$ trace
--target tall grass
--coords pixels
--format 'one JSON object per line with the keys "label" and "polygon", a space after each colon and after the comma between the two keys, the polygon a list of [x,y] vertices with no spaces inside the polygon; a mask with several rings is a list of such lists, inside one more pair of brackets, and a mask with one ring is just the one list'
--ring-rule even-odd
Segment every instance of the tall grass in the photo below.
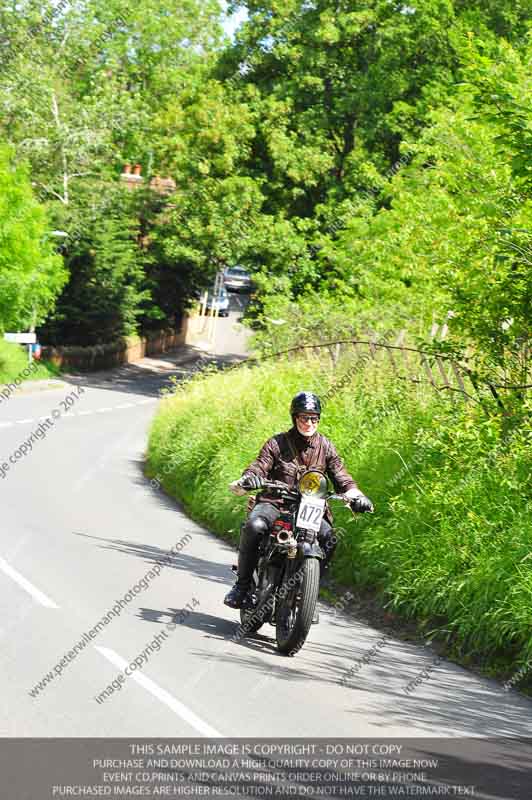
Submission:
{"label": "tall grass", "polygon": [[32,370],[30,374],[25,376],[21,373],[28,367],[28,359],[27,352],[24,348],[17,344],[10,343],[0,338],[0,384],[4,384],[12,382],[19,377],[23,380],[34,380],[48,378],[52,377],[58,374],[58,370],[45,362],[35,362],[37,368]]}
{"label": "tall grass", "polygon": [[[335,524],[346,528],[334,561],[335,574],[342,582],[375,590],[398,613],[417,620],[426,633],[447,637],[450,650],[465,660],[481,658],[495,670],[511,672],[532,659],[532,488],[531,484],[532,440],[530,429],[521,429],[504,438],[498,422],[483,415],[474,405],[436,395],[427,387],[399,384],[383,363],[357,372],[350,384],[327,401],[319,430],[332,439],[360,487],[375,503],[377,513],[355,519],[342,507],[335,514]],[[268,437],[291,426],[287,411],[291,397],[302,388],[324,394],[348,368],[341,364],[334,375],[313,361],[297,363],[278,362],[195,378],[164,402],[150,432],[147,470],[197,518],[218,532],[237,539],[246,501],[229,494],[227,484],[238,477]]]}

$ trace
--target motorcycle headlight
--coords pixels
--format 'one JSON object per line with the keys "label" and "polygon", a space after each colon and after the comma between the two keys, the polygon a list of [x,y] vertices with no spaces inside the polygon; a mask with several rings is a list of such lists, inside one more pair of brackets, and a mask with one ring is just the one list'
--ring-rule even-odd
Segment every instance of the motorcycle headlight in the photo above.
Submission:
{"label": "motorcycle headlight", "polygon": [[327,492],[327,481],[325,476],[320,472],[312,470],[304,474],[299,481],[298,486],[299,492],[303,495],[311,495],[315,497],[324,497]]}

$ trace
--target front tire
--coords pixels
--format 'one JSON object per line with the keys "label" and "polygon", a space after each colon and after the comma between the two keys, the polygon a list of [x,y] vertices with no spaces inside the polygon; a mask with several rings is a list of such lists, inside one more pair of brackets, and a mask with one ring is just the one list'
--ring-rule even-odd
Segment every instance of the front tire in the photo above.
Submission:
{"label": "front tire", "polygon": [[277,611],[276,635],[277,645],[280,652],[287,655],[292,656],[301,649],[306,639],[311,626],[319,591],[320,572],[318,558],[306,558],[303,563],[303,572],[302,581],[298,589],[294,603],[291,607],[284,603]]}

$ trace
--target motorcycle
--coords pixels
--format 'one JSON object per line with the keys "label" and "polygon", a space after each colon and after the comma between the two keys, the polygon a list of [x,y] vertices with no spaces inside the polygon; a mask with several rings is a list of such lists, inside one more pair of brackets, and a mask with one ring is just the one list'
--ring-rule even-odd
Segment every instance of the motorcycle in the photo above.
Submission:
{"label": "motorcycle", "polygon": [[317,539],[328,500],[340,500],[349,504],[347,497],[329,491],[328,479],[323,473],[315,469],[309,469],[303,474],[294,489],[280,481],[265,481],[263,485],[270,496],[280,499],[279,515],[273,525],[271,533],[266,533],[259,545],[259,559],[253,578],[249,602],[240,611],[241,622],[237,634],[237,638],[256,632],[266,623],[275,626],[277,647],[281,653],[292,656],[300,650],[306,639],[312,623],[319,591],[320,571],[320,560],[326,557]]}

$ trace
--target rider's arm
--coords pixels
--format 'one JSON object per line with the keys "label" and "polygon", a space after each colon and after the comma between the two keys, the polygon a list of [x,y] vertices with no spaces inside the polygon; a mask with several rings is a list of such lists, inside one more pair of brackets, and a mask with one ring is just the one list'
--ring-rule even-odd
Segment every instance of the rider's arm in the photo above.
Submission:
{"label": "rider's arm", "polygon": [[275,457],[278,453],[278,445],[273,437],[265,443],[261,449],[257,458],[244,470],[240,479],[232,482],[229,486],[230,491],[237,495],[242,495],[246,493],[246,490],[242,488],[242,482],[247,476],[254,475],[264,479],[268,479],[270,471],[273,467]]}
{"label": "rider's arm", "polygon": [[333,482],[336,492],[341,493],[345,493],[351,490],[360,491],[355,481],[345,467],[332,442],[329,442],[326,458],[326,469],[327,473]]}
{"label": "rider's arm", "polygon": [[274,436],[264,444],[255,460],[250,463],[242,473],[242,477],[249,474],[253,474],[258,475],[267,480],[274,465],[275,459],[279,452],[278,445]]}

